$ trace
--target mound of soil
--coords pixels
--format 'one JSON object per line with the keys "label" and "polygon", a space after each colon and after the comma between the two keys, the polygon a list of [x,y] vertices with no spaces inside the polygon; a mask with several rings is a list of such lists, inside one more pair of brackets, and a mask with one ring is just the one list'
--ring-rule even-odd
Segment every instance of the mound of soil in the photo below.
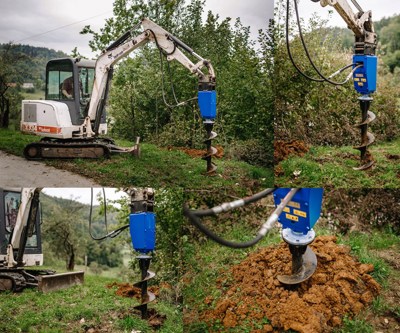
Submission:
{"label": "mound of soil", "polygon": [[309,149],[305,142],[298,140],[287,141],[279,140],[275,140],[274,143],[274,158],[275,164],[277,164],[282,161],[286,159],[289,155],[293,155],[302,157],[306,153],[310,150]]}
{"label": "mound of soil", "polygon": [[[345,314],[351,317],[367,306],[380,291],[380,286],[369,274],[373,269],[373,265],[361,264],[349,254],[350,248],[336,244],[336,236],[320,236],[310,246],[317,256],[318,260],[318,267],[313,276],[296,288],[292,289],[285,287],[275,277],[280,274],[291,274],[291,256],[287,245],[282,242],[279,246],[265,248],[248,256],[244,261],[234,266],[218,280],[219,288],[223,290],[221,298],[213,300],[210,296],[204,301],[209,304],[214,308],[201,313],[201,319],[206,322],[213,322],[218,319],[226,328],[236,327],[245,321],[253,325],[252,333],[271,332],[281,332],[289,329],[302,333],[314,333],[329,332],[335,327],[340,326]],[[265,323],[266,317],[270,324],[262,324],[262,330],[259,323]]]}

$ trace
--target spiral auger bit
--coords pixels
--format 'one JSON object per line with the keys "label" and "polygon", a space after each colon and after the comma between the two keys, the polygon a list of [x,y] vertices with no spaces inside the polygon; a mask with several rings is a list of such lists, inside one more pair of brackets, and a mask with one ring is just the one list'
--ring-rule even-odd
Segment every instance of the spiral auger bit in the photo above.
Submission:
{"label": "spiral auger bit", "polygon": [[375,120],[376,117],[374,113],[369,110],[373,98],[369,96],[376,91],[377,83],[377,58],[375,55],[375,49],[374,47],[371,54],[365,53],[370,49],[366,48],[363,54],[355,54],[353,57],[353,65],[354,71],[353,76],[354,88],[361,95],[359,98],[362,115],[361,122],[355,126],[360,127],[361,139],[361,144],[352,148],[359,150],[361,155],[360,158],[360,166],[353,169],[356,170],[365,170],[371,167],[374,163],[372,155],[368,152],[368,148],[375,140],[374,135],[368,131],[368,125]]}
{"label": "spiral auger bit", "polygon": [[360,167],[355,167],[354,170],[365,170],[371,167],[374,163],[373,157],[368,150],[368,146],[369,146],[375,141],[375,137],[372,133],[368,132],[368,125],[376,119],[375,115],[372,111],[368,111],[372,102],[373,98],[367,95],[362,95],[364,96],[359,97],[361,112],[362,110],[362,118],[361,123],[355,125],[360,128],[361,138],[361,144],[352,148],[360,150]]}
{"label": "spiral auger bit", "polygon": [[213,131],[212,131],[214,124],[214,122],[210,120],[205,120],[207,121],[204,121],[205,128],[207,132],[207,138],[204,142],[206,145],[206,152],[202,158],[202,159],[206,161],[207,165],[206,166],[206,174],[209,175],[215,174],[217,168],[216,164],[212,162],[212,157],[217,154],[217,150],[216,148],[212,146],[212,140],[216,138],[217,137],[217,133]]}
{"label": "spiral auger bit", "polygon": [[141,289],[141,304],[133,308],[140,310],[142,319],[147,319],[148,315],[147,312],[148,304],[155,300],[155,295],[148,291],[148,281],[155,277],[155,273],[150,271],[149,268],[152,258],[150,254],[155,248],[155,215],[153,211],[154,207],[154,191],[150,188],[143,189],[133,189],[130,191],[131,199],[131,213],[129,217],[131,238],[134,250],[140,253],[136,258],[138,259],[141,272],[141,280],[135,283],[134,286]]}

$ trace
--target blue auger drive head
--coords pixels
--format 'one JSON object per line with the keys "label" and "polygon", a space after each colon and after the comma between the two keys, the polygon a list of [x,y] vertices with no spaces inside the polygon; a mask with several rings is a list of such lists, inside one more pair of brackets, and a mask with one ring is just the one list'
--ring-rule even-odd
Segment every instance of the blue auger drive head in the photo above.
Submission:
{"label": "blue auger drive head", "polygon": [[202,118],[205,119],[214,120],[216,117],[216,91],[214,90],[210,91],[206,90],[208,91],[199,91],[198,94],[198,102]]}
{"label": "blue auger drive head", "polygon": [[155,214],[152,212],[142,212],[140,213],[130,214],[129,218],[130,224],[130,232],[133,246],[134,250],[144,254],[153,251],[155,248]]}
{"label": "blue auger drive head", "polygon": [[362,66],[356,69],[353,74],[354,87],[358,93],[365,95],[371,94],[376,91],[377,81],[377,57],[374,55],[354,55],[353,58],[354,68],[361,64]]}
{"label": "blue auger drive head", "polygon": [[[306,234],[311,230],[319,218],[321,210],[323,192],[323,188],[303,188],[296,192],[296,193],[292,199],[284,209],[278,220],[282,225],[283,229],[289,228],[295,232]],[[281,188],[275,190],[273,194],[275,205],[279,205],[282,200],[290,190],[289,188]]]}

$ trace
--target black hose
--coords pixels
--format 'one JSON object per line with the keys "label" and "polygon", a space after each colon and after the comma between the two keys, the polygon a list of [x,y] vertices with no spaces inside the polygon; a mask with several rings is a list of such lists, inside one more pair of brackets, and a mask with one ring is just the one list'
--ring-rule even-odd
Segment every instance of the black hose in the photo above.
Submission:
{"label": "black hose", "polygon": [[129,227],[129,224],[123,226],[117,229],[110,232],[108,232],[107,219],[107,211],[106,202],[105,191],[103,187],[103,194],[104,200],[103,204],[104,206],[106,233],[106,235],[99,237],[95,237],[92,233],[92,229],[91,227],[92,223],[92,219],[93,199],[93,188],[91,188],[91,202],[89,214],[89,233],[92,239],[98,241],[103,240],[107,238],[113,238],[117,236],[125,229]]}
{"label": "black hose", "polygon": [[[348,79],[341,82],[332,81],[328,77],[324,76],[312,60],[303,36],[300,20],[297,2],[298,1],[294,0],[296,19],[298,27],[300,39],[309,62],[314,69],[321,78],[321,79],[312,78],[303,72],[301,70],[294,61],[293,57],[291,53],[289,39],[289,16],[290,0],[287,0],[286,17],[286,43],[289,57],[292,63],[298,72],[305,77],[310,80],[317,82],[327,82],[333,85],[341,86],[347,83]],[[348,68],[353,66],[353,64],[344,67],[338,71],[339,73]]]}
{"label": "black hose", "polygon": [[194,225],[208,237],[214,241],[222,245],[232,248],[245,248],[253,246],[260,241],[263,237],[263,235],[259,234],[251,240],[246,242],[235,242],[224,239],[214,233],[203,225],[199,217],[184,204],[183,210],[183,214],[188,218],[190,222]]}
{"label": "black hose", "polygon": [[275,189],[271,188],[270,189],[266,189],[251,196],[238,200],[228,203],[223,204],[209,209],[199,210],[194,210],[192,211],[195,215],[199,217],[210,216],[214,216],[219,213],[223,211],[226,211],[252,203],[257,201],[267,196],[272,193]]}

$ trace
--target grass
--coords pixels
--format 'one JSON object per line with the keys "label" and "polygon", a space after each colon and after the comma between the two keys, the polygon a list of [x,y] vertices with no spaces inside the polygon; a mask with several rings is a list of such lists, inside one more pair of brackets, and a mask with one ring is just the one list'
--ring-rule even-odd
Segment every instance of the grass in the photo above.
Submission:
{"label": "grass", "polygon": [[[282,170],[276,176],[275,181],[278,186],[283,187],[291,187],[295,186],[308,187],[320,187],[322,183],[325,188],[350,188],[354,187],[375,188],[396,188],[400,187],[400,138],[394,141],[376,144],[370,147],[370,150],[375,159],[375,164],[371,169],[364,171],[353,170],[353,167],[359,167],[359,153],[351,147],[311,147],[308,153],[302,157],[292,156],[280,163],[278,170]],[[294,171],[301,171],[300,175],[294,176]]]}
{"label": "grass", "polygon": [[[218,174],[213,177],[204,176],[205,166],[205,161],[199,158],[193,158],[180,151],[170,151],[152,144],[144,143],[141,146],[141,158],[136,158],[130,155],[114,155],[110,159],[88,160],[81,159],[69,160],[48,160],[44,163],[61,169],[65,169],[93,179],[99,184],[111,187],[140,186],[162,187],[169,185],[194,188],[214,187],[213,188],[236,186],[248,187],[250,183],[253,188],[264,188],[273,186],[273,171],[265,168],[253,166],[244,162],[224,159],[218,159],[216,162],[218,166]],[[0,150],[22,157],[23,148],[29,143],[39,140],[39,137],[20,133],[16,131],[1,129],[0,134]],[[122,146],[130,146],[134,144],[126,141],[117,141]]]}
{"label": "grass", "polygon": [[[87,275],[84,285],[44,294],[32,289],[27,289],[18,294],[6,293],[1,295],[2,299],[0,315],[0,331],[8,333],[21,332],[80,332],[89,330],[90,328],[105,329],[110,332],[130,332],[134,330],[151,333],[155,331],[146,322],[131,312],[133,305],[137,304],[134,299],[116,296],[113,289],[109,289],[104,286],[116,280]],[[170,333],[179,332],[182,324],[180,310],[177,306],[160,301],[149,306],[155,308],[159,314],[166,314],[167,318],[163,325],[157,332],[164,333]]]}

